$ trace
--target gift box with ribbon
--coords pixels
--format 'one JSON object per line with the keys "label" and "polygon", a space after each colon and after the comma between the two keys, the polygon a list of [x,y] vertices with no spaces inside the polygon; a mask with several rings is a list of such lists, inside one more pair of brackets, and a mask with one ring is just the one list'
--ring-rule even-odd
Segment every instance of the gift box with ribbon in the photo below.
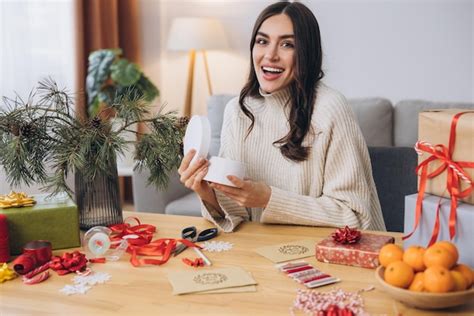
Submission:
{"label": "gift box with ribbon", "polygon": [[431,194],[448,198],[455,198],[469,204],[474,204],[473,184],[474,174],[474,111],[468,111],[460,109],[436,110],[426,111],[419,113],[419,141],[415,148],[419,155],[419,164],[417,171],[420,176],[418,186],[419,192],[423,191]]}
{"label": "gift box with ribbon", "polygon": [[355,230],[347,228],[337,230],[329,237],[316,244],[316,259],[322,262],[353,266],[367,268],[376,268],[379,264],[378,256],[381,248],[388,243],[394,243],[394,237],[365,233],[361,233]]}
{"label": "gift box with ribbon", "polygon": [[[449,239],[453,240],[456,234],[458,201],[463,201],[470,204],[474,204],[474,185],[473,181],[474,175],[474,111],[469,111],[457,109],[423,111],[419,115],[419,140],[414,147],[420,157],[416,171],[419,177],[417,201],[413,212],[411,212],[414,222],[411,232],[405,229],[404,241],[409,239],[417,229],[423,216],[423,200],[426,192],[437,196],[450,198],[450,208],[448,220]],[[430,246],[438,239],[440,230],[440,220],[439,215],[441,204],[441,199],[434,213],[435,221],[427,244],[421,246]]]}
{"label": "gift box with ribbon", "polygon": [[8,229],[10,252],[14,256],[22,253],[23,246],[27,243],[34,240],[47,240],[51,242],[53,249],[71,248],[80,246],[79,216],[77,207],[71,199],[67,197],[56,197],[48,198],[47,194],[32,195],[36,203],[32,206],[17,206],[5,208],[0,208],[0,214],[4,214],[8,221]]}
{"label": "gift box with ribbon", "polygon": [[[450,199],[443,198],[429,194],[425,194],[422,204],[423,212],[419,222],[418,227],[410,237],[403,242],[404,248],[414,245],[426,247],[430,242],[433,230],[438,224],[437,240],[450,240],[449,222],[450,208]],[[474,205],[460,202],[457,207],[456,236],[450,241],[455,244],[458,249],[459,255],[459,262],[474,267],[474,253],[472,243],[473,235],[472,230],[474,226]],[[405,196],[405,208],[404,229],[405,233],[413,231],[415,220],[415,216],[417,200],[417,194]]]}

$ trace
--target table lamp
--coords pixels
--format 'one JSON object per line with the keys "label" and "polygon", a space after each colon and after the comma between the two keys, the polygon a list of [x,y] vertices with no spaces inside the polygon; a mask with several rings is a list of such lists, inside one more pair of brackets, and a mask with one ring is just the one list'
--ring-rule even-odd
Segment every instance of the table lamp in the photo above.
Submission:
{"label": "table lamp", "polygon": [[217,49],[224,49],[228,47],[223,26],[218,20],[210,18],[181,17],[173,20],[168,39],[167,46],[168,50],[181,51],[189,51],[189,56],[188,77],[184,113],[185,116],[190,116],[192,111],[192,98],[194,73],[195,55],[197,50],[201,50],[203,54],[203,58],[209,93],[212,96],[212,89],[207,61],[206,50]]}

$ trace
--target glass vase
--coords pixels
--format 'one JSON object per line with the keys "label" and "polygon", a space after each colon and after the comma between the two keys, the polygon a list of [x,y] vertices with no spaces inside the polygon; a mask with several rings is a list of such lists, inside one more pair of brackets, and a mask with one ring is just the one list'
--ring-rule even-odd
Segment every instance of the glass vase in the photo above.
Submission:
{"label": "glass vase", "polygon": [[75,192],[76,202],[79,212],[80,219],[79,220],[81,229],[86,230],[96,226],[107,226],[123,222],[122,211],[119,193],[118,175],[116,162],[109,165],[109,172],[100,173],[96,175],[95,179],[91,182],[85,180],[81,171],[76,171],[75,176]]}

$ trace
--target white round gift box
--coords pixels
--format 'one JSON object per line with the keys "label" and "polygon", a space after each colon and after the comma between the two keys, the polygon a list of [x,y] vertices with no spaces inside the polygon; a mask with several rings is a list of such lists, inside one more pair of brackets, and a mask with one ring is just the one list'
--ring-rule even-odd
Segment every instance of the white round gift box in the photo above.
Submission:
{"label": "white round gift box", "polygon": [[[183,145],[184,154],[187,154],[191,149],[195,149],[196,153],[191,162],[192,165],[199,157],[207,158],[208,156],[211,137],[211,132],[209,120],[206,116],[202,116],[194,115],[191,119],[187,127],[184,139],[184,147]],[[207,175],[204,178],[204,180],[230,186],[236,186],[226,178],[228,175],[232,175],[244,180],[245,175],[245,164],[240,162],[220,157],[213,156],[209,158],[209,167]]]}

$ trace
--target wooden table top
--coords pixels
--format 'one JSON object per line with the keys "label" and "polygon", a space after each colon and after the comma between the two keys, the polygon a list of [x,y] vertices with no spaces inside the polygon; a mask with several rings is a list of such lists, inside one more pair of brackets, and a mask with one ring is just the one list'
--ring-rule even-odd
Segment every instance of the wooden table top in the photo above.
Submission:
{"label": "wooden table top", "polygon": [[[193,294],[177,296],[172,294],[172,288],[167,278],[167,273],[171,271],[190,271],[194,269],[183,264],[180,259],[186,256],[192,258],[197,257],[190,248],[177,258],[172,258],[163,266],[149,266],[134,268],[129,261],[129,255],[125,254],[119,261],[102,264],[93,264],[92,269],[97,272],[107,272],[112,276],[109,282],[95,286],[84,295],[76,295],[66,296],[58,291],[68,284],[72,284],[73,275],[58,276],[54,271],[48,281],[35,285],[24,285],[20,278],[0,284],[0,315],[121,315],[288,315],[296,295],[296,290],[303,287],[278,271],[272,262],[253,251],[257,248],[287,242],[311,238],[319,240],[327,237],[334,229],[295,226],[273,225],[264,225],[256,223],[243,223],[237,232],[229,234],[221,233],[215,240],[232,242],[234,247],[229,251],[217,253],[207,253],[213,264],[212,268],[239,266],[250,272],[258,283],[256,292],[197,295]],[[316,289],[324,292],[334,288],[340,288],[352,292],[375,285],[376,289],[362,294],[367,312],[374,315],[474,315],[474,302],[457,308],[440,311],[426,311],[414,309],[393,300],[381,290],[375,279],[375,270],[317,262],[315,257],[303,259],[321,270],[339,278],[342,282]],[[144,223],[156,225],[157,231],[154,238],[179,238],[181,229],[192,224],[199,229],[211,227],[210,223],[201,218],[155,214],[125,212],[123,216],[137,216]],[[397,243],[400,243],[401,233],[385,233],[396,238]],[[59,250],[54,254],[61,254],[65,250]],[[295,315],[304,315],[301,311]]]}

